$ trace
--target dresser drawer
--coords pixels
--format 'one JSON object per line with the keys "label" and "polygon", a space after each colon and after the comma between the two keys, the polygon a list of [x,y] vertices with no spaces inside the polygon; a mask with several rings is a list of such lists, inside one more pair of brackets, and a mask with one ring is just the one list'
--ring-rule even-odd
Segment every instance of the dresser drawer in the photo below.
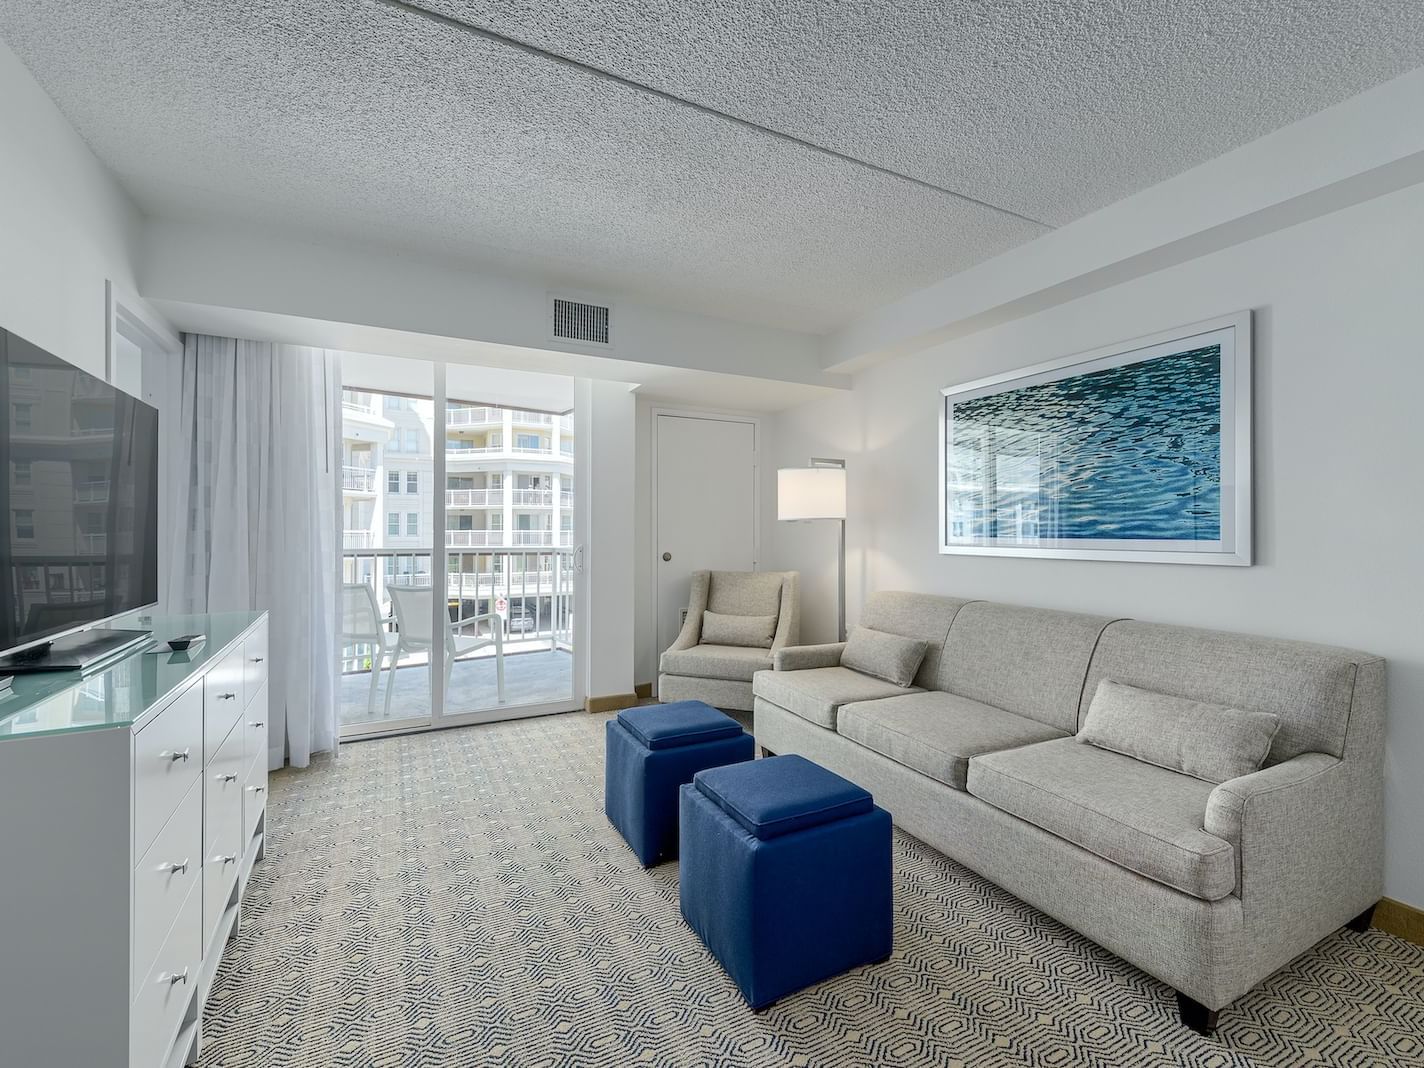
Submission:
{"label": "dresser drawer", "polygon": [[243,646],[244,668],[244,689],[247,703],[251,704],[258,692],[266,682],[268,674],[267,658],[268,654],[268,630],[265,621],[246,640]]}
{"label": "dresser drawer", "polygon": [[195,782],[132,873],[133,887],[132,979],[137,993],[140,981],[150,970],[190,891],[199,884],[202,865],[203,804],[201,787]]}
{"label": "dresser drawer", "polygon": [[268,704],[267,687],[263,685],[256,696],[250,701],[243,718],[243,731],[245,735],[245,756],[248,761],[259,759],[266,763],[268,747]]}
{"label": "dresser drawer", "polygon": [[134,738],[134,856],[143,856],[191,786],[200,777],[203,758],[203,694],[201,685],[193,684],[143,728]]}
{"label": "dresser drawer", "polygon": [[130,1065],[147,1067],[167,1064],[167,1057],[195,991],[201,959],[201,893],[195,887],[183,904],[176,920],[151,969],[140,983],[133,999],[130,1020]]}
{"label": "dresser drawer", "polygon": [[245,704],[243,684],[244,665],[241,647],[231,651],[212,667],[204,677],[204,716],[207,753],[209,760],[227,737],[240,718]]}
{"label": "dresser drawer", "polygon": [[218,922],[226,905],[239,868],[245,845],[243,815],[243,802],[247,766],[244,755],[243,734],[235,728],[205,770],[206,801],[203,824],[203,946],[209,945]]}
{"label": "dresser drawer", "polygon": [[244,829],[244,850],[255,832],[261,816],[266,807],[268,772],[265,754],[253,760],[249,767],[247,784],[244,793],[243,825]]}

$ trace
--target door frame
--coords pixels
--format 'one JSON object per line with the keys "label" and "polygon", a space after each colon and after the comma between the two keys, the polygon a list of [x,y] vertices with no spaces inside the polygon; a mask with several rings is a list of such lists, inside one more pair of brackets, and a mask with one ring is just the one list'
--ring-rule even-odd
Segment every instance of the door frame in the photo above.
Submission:
{"label": "door frame", "polygon": [[651,604],[650,620],[654,667],[652,685],[656,695],[659,675],[657,668],[662,651],[659,635],[660,576],[659,521],[659,416],[670,416],[749,424],[753,430],[752,466],[753,470],[753,570],[760,570],[762,541],[761,454],[763,438],[763,418],[759,415],[742,411],[692,408],[663,405],[650,406],[650,512],[649,519],[651,580],[650,584]]}

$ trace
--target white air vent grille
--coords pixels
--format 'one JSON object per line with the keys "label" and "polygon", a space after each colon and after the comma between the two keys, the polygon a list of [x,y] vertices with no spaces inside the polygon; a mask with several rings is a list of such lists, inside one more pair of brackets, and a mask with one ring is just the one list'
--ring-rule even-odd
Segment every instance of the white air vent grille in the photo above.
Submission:
{"label": "white air vent grille", "polygon": [[566,340],[589,344],[610,345],[610,307],[554,297],[552,301],[553,317],[552,337],[556,340]]}

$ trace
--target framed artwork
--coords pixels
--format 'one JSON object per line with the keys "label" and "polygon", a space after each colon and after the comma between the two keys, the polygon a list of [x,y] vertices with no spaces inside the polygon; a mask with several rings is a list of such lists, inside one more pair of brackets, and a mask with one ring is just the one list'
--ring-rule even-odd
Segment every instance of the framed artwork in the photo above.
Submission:
{"label": "framed artwork", "polygon": [[1251,312],[1242,312],[942,390],[940,421],[940,549],[941,553],[1237,565],[1252,563],[1252,377]]}

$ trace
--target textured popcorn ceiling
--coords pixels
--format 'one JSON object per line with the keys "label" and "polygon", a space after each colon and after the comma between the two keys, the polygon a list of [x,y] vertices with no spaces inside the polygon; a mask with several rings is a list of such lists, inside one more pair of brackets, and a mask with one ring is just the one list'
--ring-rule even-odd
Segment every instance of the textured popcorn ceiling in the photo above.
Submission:
{"label": "textured popcorn ceiling", "polygon": [[[821,0],[589,3],[576,0],[419,0],[442,20],[382,0],[0,0],[0,32],[149,214],[246,220],[391,244],[464,263],[538,271],[554,280],[644,296],[701,312],[819,332],[1424,62],[1424,5],[1414,0],[1202,0],[1167,2],[885,3]],[[456,19],[699,104],[701,109],[463,29]],[[793,137],[873,165],[867,166],[796,143]]]}

